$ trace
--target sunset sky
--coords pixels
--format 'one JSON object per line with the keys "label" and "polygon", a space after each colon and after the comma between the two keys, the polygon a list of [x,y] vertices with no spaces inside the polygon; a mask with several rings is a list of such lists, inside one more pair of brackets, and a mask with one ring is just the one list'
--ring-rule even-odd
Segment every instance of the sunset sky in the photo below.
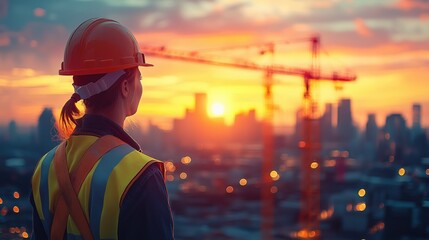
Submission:
{"label": "sunset sky", "polygon": [[[293,39],[306,38],[318,34],[321,40],[320,63],[323,72],[342,71],[350,70],[358,75],[357,81],[343,84],[343,90],[337,92],[332,82],[322,82],[314,92],[322,112],[327,101],[335,104],[342,98],[352,98],[353,119],[361,129],[365,124],[368,113],[375,113],[379,125],[384,125],[386,115],[392,113],[402,113],[410,126],[412,103],[422,104],[422,122],[425,127],[429,125],[429,1],[425,0],[177,0],[150,1],[146,0],[69,0],[65,1],[49,0],[0,0],[0,106],[2,110],[0,124],[6,124],[13,119],[20,125],[34,125],[44,107],[52,107],[57,115],[64,103],[72,94],[71,78],[57,76],[67,39],[71,32],[83,21],[92,17],[105,17],[115,19],[129,28],[135,35],[140,44],[147,46],[164,46],[171,50],[194,51],[226,58],[240,58],[264,65],[274,64],[290,67],[309,68],[311,63],[310,42],[294,42]],[[171,119],[184,116],[185,108],[193,108],[194,93],[207,92],[209,105],[223,106],[227,123],[231,123],[235,113],[256,108],[259,118],[263,115],[263,72],[169,60],[147,56],[146,60],[156,67],[142,69],[144,91],[138,114],[131,119],[145,124],[149,120],[167,129],[171,126]],[[276,105],[275,122],[277,126],[292,126],[295,122],[295,113],[301,104],[304,89],[301,77],[275,74],[273,92]],[[260,55],[258,47],[226,49],[231,46],[251,46],[268,42],[277,42],[274,55]]]}

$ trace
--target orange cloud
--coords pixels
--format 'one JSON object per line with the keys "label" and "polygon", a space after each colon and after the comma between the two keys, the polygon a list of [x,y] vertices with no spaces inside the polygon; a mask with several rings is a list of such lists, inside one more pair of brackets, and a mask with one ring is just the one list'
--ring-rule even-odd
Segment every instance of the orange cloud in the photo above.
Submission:
{"label": "orange cloud", "polygon": [[358,18],[356,19],[355,20],[356,30],[358,34],[364,36],[364,37],[368,37],[372,35],[372,31],[370,29],[366,24],[363,19],[359,18]]}
{"label": "orange cloud", "polygon": [[145,33],[137,32],[134,33],[137,40],[143,46],[159,46],[159,42],[163,44],[161,45],[169,49],[190,49],[195,50],[200,49],[211,48],[214,46],[223,46],[246,45],[250,42],[254,41],[255,37],[252,33],[244,31],[240,32],[235,31],[231,32],[226,29],[222,32],[208,33],[203,34],[199,33],[189,34],[185,36],[181,34],[170,32],[162,32],[158,33],[144,32]]}
{"label": "orange cloud", "polygon": [[428,13],[424,13],[420,15],[420,19],[422,22],[426,22],[429,18],[429,14]]}
{"label": "orange cloud", "polygon": [[397,8],[404,10],[419,9],[429,9],[429,2],[428,2],[421,0],[400,0],[395,4]]}
{"label": "orange cloud", "polygon": [[297,23],[292,26],[292,29],[296,31],[297,32],[309,32],[313,31],[312,27],[308,24],[301,23]]}

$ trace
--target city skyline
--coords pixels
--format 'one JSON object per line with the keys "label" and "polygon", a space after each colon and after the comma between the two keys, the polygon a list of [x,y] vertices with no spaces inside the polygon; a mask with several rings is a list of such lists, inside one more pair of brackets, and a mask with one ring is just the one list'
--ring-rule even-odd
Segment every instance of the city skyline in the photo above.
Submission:
{"label": "city skyline", "polygon": [[[365,135],[368,127],[381,129],[387,125],[390,116],[400,116],[404,122],[404,126],[412,131],[424,131],[429,132],[428,126],[422,125],[422,116],[421,112],[424,111],[421,104],[413,103],[410,107],[412,114],[411,119],[407,119],[405,114],[398,112],[394,112],[388,113],[383,119],[375,113],[367,113],[365,121],[362,126],[357,124],[354,120],[356,117],[353,111],[353,101],[347,98],[339,99],[339,104],[327,103],[324,107],[322,112],[321,110],[319,119],[322,125],[322,135],[328,134],[333,131],[347,132],[344,140],[352,138],[353,132],[352,128],[355,128],[359,133]],[[146,119],[146,122],[137,120],[134,116],[125,120],[125,127],[133,129],[137,126],[143,128],[140,130],[147,131],[152,125],[164,131],[174,132],[175,128],[180,121],[181,126],[188,121],[195,122],[205,122],[209,124],[205,127],[210,127],[212,123],[215,123],[214,127],[224,126],[226,131],[230,131],[229,127],[232,127],[239,122],[250,117],[251,121],[262,123],[264,118],[259,116],[256,109],[252,108],[247,111],[241,111],[236,113],[232,122],[227,122],[222,114],[218,115],[219,112],[215,113],[212,111],[220,111],[218,105],[210,106],[206,103],[208,97],[206,93],[195,93],[193,103],[190,107],[182,109],[183,116],[177,117],[171,120],[171,126],[167,130],[150,119]],[[301,125],[298,123],[300,116],[299,112],[301,108],[298,108],[295,112],[294,121],[288,126],[274,126],[276,135],[292,136],[297,134],[297,131],[301,131]],[[15,132],[19,134],[24,134],[35,133],[38,124],[24,125],[13,119],[5,124],[0,124],[0,131],[4,132],[12,126]],[[52,108],[44,107],[36,118],[40,119],[48,110],[54,119],[58,124],[58,117]],[[343,111],[343,114],[338,114],[339,111]]]}

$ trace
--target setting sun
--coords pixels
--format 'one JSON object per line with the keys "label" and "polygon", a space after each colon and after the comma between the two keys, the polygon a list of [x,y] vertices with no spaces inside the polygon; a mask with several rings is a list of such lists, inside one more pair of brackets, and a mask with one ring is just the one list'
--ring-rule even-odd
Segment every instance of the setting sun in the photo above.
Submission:
{"label": "setting sun", "polygon": [[215,117],[219,117],[224,115],[225,113],[225,108],[223,104],[216,102],[217,103],[213,103],[210,108],[210,115]]}

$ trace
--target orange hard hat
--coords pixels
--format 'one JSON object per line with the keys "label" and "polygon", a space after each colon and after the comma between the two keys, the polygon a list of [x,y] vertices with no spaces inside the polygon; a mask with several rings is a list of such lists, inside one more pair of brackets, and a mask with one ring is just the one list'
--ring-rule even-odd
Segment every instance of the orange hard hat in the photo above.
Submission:
{"label": "orange hard hat", "polygon": [[66,46],[64,56],[64,60],[59,71],[59,75],[87,75],[107,73],[129,68],[140,66],[154,66],[145,62],[144,54],[139,51],[138,43],[132,33],[126,28],[114,20],[103,18],[95,18],[84,21],[71,35]]}

